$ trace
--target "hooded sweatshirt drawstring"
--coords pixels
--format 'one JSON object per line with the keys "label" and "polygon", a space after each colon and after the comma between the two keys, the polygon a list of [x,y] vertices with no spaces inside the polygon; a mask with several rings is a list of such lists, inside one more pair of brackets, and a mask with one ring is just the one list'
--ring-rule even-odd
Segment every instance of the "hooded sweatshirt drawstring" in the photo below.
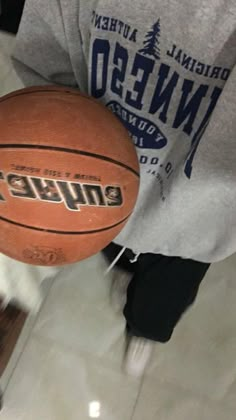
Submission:
{"label": "hooded sweatshirt drawstring", "polygon": [[[112,262],[105,272],[105,275],[109,274],[109,273],[113,268],[122,256],[123,255],[127,248],[125,247],[124,246]],[[135,263],[137,262],[140,255],[140,253],[139,253],[135,255],[134,254],[134,258],[130,259],[130,263]]]}

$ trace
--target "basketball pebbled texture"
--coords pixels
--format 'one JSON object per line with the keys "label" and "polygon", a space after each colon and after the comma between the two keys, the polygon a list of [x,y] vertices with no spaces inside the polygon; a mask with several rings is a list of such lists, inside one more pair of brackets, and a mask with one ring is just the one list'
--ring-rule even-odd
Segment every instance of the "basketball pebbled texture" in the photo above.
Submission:
{"label": "basketball pebbled texture", "polygon": [[100,103],[76,90],[51,86],[22,89],[0,98],[0,251],[11,257],[27,263],[41,265],[59,265],[75,262],[97,253],[116,237],[127,221],[134,208],[139,188],[139,167],[135,149],[126,130],[114,115]]}

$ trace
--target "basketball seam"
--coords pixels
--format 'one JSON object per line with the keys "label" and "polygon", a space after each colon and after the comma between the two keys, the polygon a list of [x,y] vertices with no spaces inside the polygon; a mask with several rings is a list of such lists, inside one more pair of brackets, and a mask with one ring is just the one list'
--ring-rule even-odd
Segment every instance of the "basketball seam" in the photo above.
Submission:
{"label": "basketball seam", "polygon": [[49,87],[48,89],[39,89],[26,91],[22,91],[22,89],[19,90],[14,93],[10,93],[0,98],[0,102],[3,102],[16,97],[30,94],[39,93],[46,93],[50,92],[59,93],[63,92],[68,94],[82,97],[82,98],[92,102],[97,105],[101,105],[95,98],[91,98],[84,94],[78,90],[78,93],[65,89],[64,90],[61,86],[59,90],[52,88]]}
{"label": "basketball seam", "polygon": [[112,226],[108,226],[104,228],[87,231],[60,231],[52,229],[48,229],[31,226],[19,223],[9,219],[0,216],[0,220],[7,223],[12,224],[16,226],[21,227],[25,229],[33,230],[42,232],[55,234],[62,235],[85,235],[103,232],[103,231],[107,231],[119,226],[121,224],[125,222],[130,217],[132,213],[130,213],[127,217],[113,225]]}
{"label": "basketball seam", "polygon": [[[64,93],[76,96],[78,96],[91,102],[99,107],[104,109],[104,107],[96,98],[88,96],[88,95],[78,90],[77,92],[68,90],[65,88],[58,86],[59,90],[52,87],[51,89],[49,85],[48,89],[40,89],[32,90],[29,87],[30,91],[24,91],[24,89],[17,90],[15,93],[10,93],[2,97],[0,97],[0,103],[6,101],[10,99],[24,95],[25,96],[30,94],[41,93],[49,93],[47,92],[59,93],[63,92]],[[110,110],[109,109],[105,107],[108,111]],[[109,112],[114,115],[111,111]]]}
{"label": "basketball seam", "polygon": [[76,154],[83,156],[91,157],[97,159],[105,161],[121,167],[129,171],[139,178],[140,174],[132,168],[125,164],[109,157],[93,153],[80,150],[53,146],[38,145],[26,144],[23,145],[19,144],[0,144],[0,149],[12,148],[23,149],[30,149],[49,150],[67,153]]}

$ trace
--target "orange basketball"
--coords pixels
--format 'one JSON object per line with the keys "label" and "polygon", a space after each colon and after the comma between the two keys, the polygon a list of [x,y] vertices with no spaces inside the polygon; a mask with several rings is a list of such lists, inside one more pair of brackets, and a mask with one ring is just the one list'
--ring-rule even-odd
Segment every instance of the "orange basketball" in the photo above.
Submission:
{"label": "orange basketball", "polygon": [[78,261],[97,253],[116,237],[127,221],[135,205],[139,187],[139,167],[135,149],[125,128],[112,113],[94,99],[80,93],[76,90],[51,86],[43,87],[26,88],[0,98],[0,242],[0,252],[26,263],[38,265],[61,265]]}

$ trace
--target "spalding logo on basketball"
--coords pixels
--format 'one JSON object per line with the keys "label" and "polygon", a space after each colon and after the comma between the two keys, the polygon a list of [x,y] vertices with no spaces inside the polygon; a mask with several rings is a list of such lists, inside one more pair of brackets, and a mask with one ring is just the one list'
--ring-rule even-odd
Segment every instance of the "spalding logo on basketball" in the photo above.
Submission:
{"label": "spalding logo on basketball", "polygon": [[75,262],[97,253],[116,237],[127,221],[133,210],[137,198],[139,185],[139,167],[135,149],[126,130],[113,114],[97,101],[72,89],[59,88],[54,87],[28,88],[15,92],[0,99],[0,226],[0,251],[11,257],[27,263],[39,265],[59,265]]}

